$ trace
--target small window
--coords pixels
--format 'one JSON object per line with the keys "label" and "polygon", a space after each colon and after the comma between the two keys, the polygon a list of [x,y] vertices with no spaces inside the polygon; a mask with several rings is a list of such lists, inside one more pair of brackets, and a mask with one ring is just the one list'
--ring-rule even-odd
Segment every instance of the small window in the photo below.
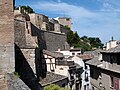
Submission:
{"label": "small window", "polygon": [[110,76],[111,80],[111,87],[114,87],[114,81],[112,76]]}
{"label": "small window", "polygon": [[85,65],[85,69],[87,69],[87,65]]}
{"label": "small window", "polygon": [[61,70],[63,70],[63,68],[58,68]]}
{"label": "small window", "polygon": [[75,55],[75,53],[72,53],[72,55]]}
{"label": "small window", "polygon": [[87,90],[89,90],[89,84],[87,84]]}
{"label": "small window", "polygon": [[82,53],[77,53],[77,55],[80,55]]}
{"label": "small window", "polygon": [[88,81],[88,74],[89,73],[85,72],[85,81]]}
{"label": "small window", "polygon": [[73,79],[74,79],[74,74],[70,74],[70,78]]}
{"label": "small window", "polygon": [[66,21],[69,21],[70,19],[71,18],[66,18]]}
{"label": "small window", "polygon": [[65,87],[65,84],[62,84],[62,87]]}
{"label": "small window", "polygon": [[39,20],[39,16],[37,16],[37,20]]}
{"label": "small window", "polygon": [[86,85],[84,85],[84,90],[88,90],[86,88]]}

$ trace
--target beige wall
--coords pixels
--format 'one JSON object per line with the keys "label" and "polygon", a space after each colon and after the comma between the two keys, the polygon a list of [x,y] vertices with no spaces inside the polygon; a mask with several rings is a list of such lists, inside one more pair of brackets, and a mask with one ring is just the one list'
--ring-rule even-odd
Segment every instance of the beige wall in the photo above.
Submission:
{"label": "beige wall", "polygon": [[104,60],[102,68],[106,68],[105,69],[113,71],[118,72],[120,73],[120,65],[118,65],[115,63],[111,64],[105,61]]}
{"label": "beige wall", "polygon": [[72,19],[70,18],[58,18],[58,21],[61,25],[66,26],[68,26],[72,31]]}
{"label": "beige wall", "polygon": [[107,42],[106,49],[107,50],[113,48],[117,46],[117,42],[118,41],[115,40]]}
{"label": "beige wall", "polygon": [[41,14],[31,13],[33,14],[29,14],[30,18],[30,20],[32,23],[33,24],[38,28],[44,30],[48,30],[49,28],[48,24],[49,26],[49,21],[47,16]]}

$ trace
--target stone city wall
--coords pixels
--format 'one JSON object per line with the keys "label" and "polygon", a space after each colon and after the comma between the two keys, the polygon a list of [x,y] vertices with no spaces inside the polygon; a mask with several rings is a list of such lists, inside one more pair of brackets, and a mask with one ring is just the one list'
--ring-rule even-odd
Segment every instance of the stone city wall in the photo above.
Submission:
{"label": "stone city wall", "polygon": [[39,46],[41,49],[45,49],[51,51],[55,51],[59,49],[63,50],[67,49],[65,45],[67,43],[67,39],[65,34],[58,33],[54,32],[44,31],[45,30],[40,30],[32,24],[31,23],[32,28],[31,29],[32,36],[38,36],[38,40]]}

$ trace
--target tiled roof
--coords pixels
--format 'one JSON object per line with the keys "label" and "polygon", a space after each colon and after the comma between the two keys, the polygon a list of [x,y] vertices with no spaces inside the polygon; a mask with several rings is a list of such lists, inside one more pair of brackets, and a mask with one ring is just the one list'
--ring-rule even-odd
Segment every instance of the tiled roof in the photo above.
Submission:
{"label": "tiled roof", "polygon": [[49,51],[47,50],[43,50],[43,53],[52,57],[57,58],[63,58],[64,57],[62,53]]}
{"label": "tiled roof", "polygon": [[99,55],[98,54],[103,50],[97,49],[99,50],[89,51],[83,52],[86,54],[91,54],[95,57]]}
{"label": "tiled roof", "polygon": [[114,48],[110,48],[112,49],[102,51],[101,53],[120,53],[120,45],[119,45]]}
{"label": "tiled roof", "polygon": [[100,59],[99,61],[97,57],[94,58],[88,61],[86,61],[86,64],[96,66],[102,63],[101,62]]}
{"label": "tiled roof", "polygon": [[43,86],[44,86],[58,82],[65,79],[69,79],[65,76],[64,76],[50,72],[47,72],[46,78],[42,79],[39,83]]}
{"label": "tiled roof", "polygon": [[76,55],[79,57],[83,59],[84,60],[89,60],[93,58],[93,55],[91,54],[82,54],[80,55]]}

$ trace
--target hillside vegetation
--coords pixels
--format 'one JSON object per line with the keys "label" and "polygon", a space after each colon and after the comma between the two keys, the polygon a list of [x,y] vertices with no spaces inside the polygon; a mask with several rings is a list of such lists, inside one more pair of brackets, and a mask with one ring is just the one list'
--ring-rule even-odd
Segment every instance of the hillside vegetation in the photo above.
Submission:
{"label": "hillside vegetation", "polygon": [[86,37],[88,36],[79,37],[78,33],[76,32],[72,32],[74,31],[69,30],[67,34],[67,41],[70,45],[71,46],[72,46],[76,48],[81,48],[85,51],[87,51],[96,49],[100,49],[104,46],[103,45],[101,41],[98,37]]}

